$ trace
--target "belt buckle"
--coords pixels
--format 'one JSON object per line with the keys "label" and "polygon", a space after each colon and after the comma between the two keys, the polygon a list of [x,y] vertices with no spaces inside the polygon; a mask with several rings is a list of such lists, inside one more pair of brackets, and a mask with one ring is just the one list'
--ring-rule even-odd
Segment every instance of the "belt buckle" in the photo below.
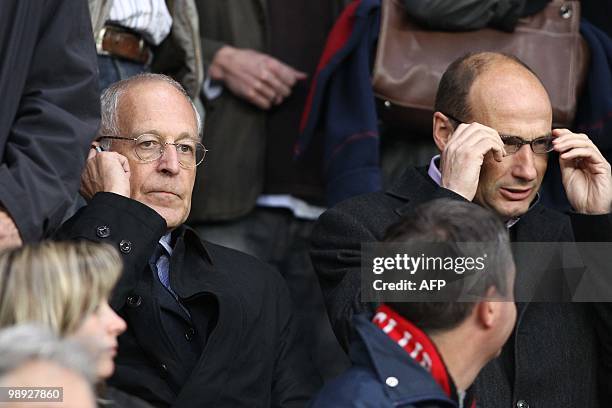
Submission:
{"label": "belt buckle", "polygon": [[108,52],[103,49],[103,41],[107,31],[107,27],[105,25],[97,34],[95,41],[97,54],[102,55],[110,55]]}
{"label": "belt buckle", "polygon": [[143,52],[147,51],[147,60],[141,63],[146,66],[150,66],[152,62],[153,56],[152,50],[151,49],[146,43],[143,37],[144,36],[140,36],[139,43],[139,50],[141,57],[143,54]]}

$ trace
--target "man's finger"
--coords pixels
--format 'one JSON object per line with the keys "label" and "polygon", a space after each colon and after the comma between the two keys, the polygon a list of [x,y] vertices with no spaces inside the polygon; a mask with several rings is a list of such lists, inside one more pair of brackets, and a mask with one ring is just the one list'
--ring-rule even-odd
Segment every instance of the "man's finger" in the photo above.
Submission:
{"label": "man's finger", "polygon": [[493,131],[493,133],[485,129],[481,129],[477,134],[471,135],[467,142],[462,143],[465,148],[481,153],[486,154],[489,150],[493,149],[501,155],[494,158],[498,161],[501,161],[507,154],[504,144],[497,132]]}
{"label": "man's finger", "polygon": [[554,150],[561,154],[577,149],[588,149],[592,151],[594,156],[598,158],[602,161],[605,161],[605,159],[597,147],[589,139],[575,138],[577,139],[567,140],[561,143],[554,144]]}
{"label": "man's finger", "polygon": [[285,97],[289,96],[291,89],[276,77],[272,72],[266,71],[268,74],[263,77],[262,80],[264,82],[269,86],[274,89],[276,95],[275,102],[278,96]]}
{"label": "man's finger", "polygon": [[130,168],[128,159],[124,156],[120,154],[117,154],[119,162],[120,162],[125,173],[130,173]]}
{"label": "man's finger", "polygon": [[292,88],[298,80],[301,80],[307,78],[307,74],[303,72],[297,70],[277,60],[273,59],[269,61],[267,65],[270,71],[274,74],[276,74],[277,79],[284,83],[286,87]]}
{"label": "man's finger", "polygon": [[592,163],[597,164],[602,162],[601,158],[597,155],[593,149],[589,148],[574,148],[560,155],[560,159],[567,161],[578,159],[582,159],[587,160]]}
{"label": "man's finger", "polygon": [[275,90],[266,83],[258,79],[255,79],[252,85],[252,89],[250,92],[252,95],[256,93],[260,94],[263,97],[268,100],[273,100],[276,96]]}
{"label": "man's finger", "polygon": [[566,134],[571,134],[574,133],[569,130],[570,129],[563,128],[552,129],[552,135],[555,137],[559,137]]}
{"label": "man's finger", "polygon": [[304,72],[300,71],[294,69],[295,73],[294,73],[297,80],[304,80],[308,78],[308,74]]}
{"label": "man's finger", "polygon": [[266,98],[257,92],[253,90],[254,91],[249,93],[245,96],[249,101],[261,109],[267,110],[271,107],[271,103],[269,99]]}

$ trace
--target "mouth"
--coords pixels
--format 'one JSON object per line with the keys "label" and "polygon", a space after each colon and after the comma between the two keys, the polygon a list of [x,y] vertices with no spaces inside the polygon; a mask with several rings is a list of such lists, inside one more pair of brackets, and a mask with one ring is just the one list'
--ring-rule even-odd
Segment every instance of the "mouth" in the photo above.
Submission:
{"label": "mouth", "polygon": [[151,191],[147,194],[151,194],[157,196],[171,198],[175,197],[180,198],[182,197],[178,194],[170,191]]}
{"label": "mouth", "polygon": [[113,347],[109,347],[108,350],[109,354],[114,358],[117,354],[118,348],[117,346],[111,346]]}
{"label": "mouth", "polygon": [[501,195],[505,198],[510,201],[522,201],[526,199],[530,196],[533,191],[533,188],[505,188],[501,187],[500,190]]}

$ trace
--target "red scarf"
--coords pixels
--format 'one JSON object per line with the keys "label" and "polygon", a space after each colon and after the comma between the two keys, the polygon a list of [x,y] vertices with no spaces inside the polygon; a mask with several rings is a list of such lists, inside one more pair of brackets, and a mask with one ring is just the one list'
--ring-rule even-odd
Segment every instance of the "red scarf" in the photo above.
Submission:
{"label": "red scarf", "polygon": [[451,382],[445,366],[435,346],[425,333],[383,303],[377,310],[372,322],[380,328],[390,338],[406,351],[409,356],[431,374],[434,379],[440,386],[448,397],[453,399],[457,398],[451,394]]}

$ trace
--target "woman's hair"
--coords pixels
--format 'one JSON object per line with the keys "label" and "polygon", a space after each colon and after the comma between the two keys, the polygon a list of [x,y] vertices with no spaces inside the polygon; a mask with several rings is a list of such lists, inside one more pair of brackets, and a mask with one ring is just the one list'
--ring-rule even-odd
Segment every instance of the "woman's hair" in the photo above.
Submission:
{"label": "woman's hair", "polygon": [[42,323],[59,336],[70,334],[77,330],[84,318],[95,311],[101,303],[106,302],[122,270],[122,261],[116,250],[109,245],[83,241],[78,242],[44,242],[13,249],[0,253],[0,328],[17,324],[30,323]]}

